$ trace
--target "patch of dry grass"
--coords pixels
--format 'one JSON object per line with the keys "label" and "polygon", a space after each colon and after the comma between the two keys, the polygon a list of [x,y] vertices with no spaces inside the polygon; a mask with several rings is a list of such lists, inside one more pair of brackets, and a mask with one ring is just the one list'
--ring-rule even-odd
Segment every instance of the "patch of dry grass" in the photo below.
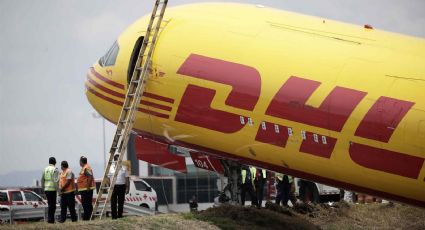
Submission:
{"label": "patch of dry grass", "polygon": [[65,229],[94,230],[112,229],[116,230],[125,229],[168,229],[179,229],[184,230],[195,229],[218,230],[219,228],[206,222],[192,219],[187,219],[178,214],[164,214],[160,215],[143,217],[128,217],[116,220],[107,219],[84,222],[82,221],[74,223],[68,221],[62,224],[58,223],[54,224],[40,223],[31,223],[8,225],[1,225],[0,229],[29,229],[33,230],[40,229],[47,229],[52,230],[56,229],[61,230]]}

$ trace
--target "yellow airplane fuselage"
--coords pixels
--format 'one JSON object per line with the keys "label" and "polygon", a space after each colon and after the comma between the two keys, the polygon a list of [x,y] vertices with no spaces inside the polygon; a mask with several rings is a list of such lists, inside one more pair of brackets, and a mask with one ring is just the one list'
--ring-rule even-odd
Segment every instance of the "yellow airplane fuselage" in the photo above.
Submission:
{"label": "yellow airplane fuselage", "polygon": [[[328,184],[418,205],[425,206],[425,168],[423,164],[425,157],[425,40],[353,25],[266,8],[237,4],[216,3],[189,5],[167,9],[152,61],[151,73],[136,118],[134,129],[141,135],[199,150],[206,153]],[[88,100],[101,115],[115,124],[118,119],[127,87],[128,71],[136,41],[144,34],[149,17],[145,17],[132,24],[118,39],[115,48],[89,70],[86,83]]]}

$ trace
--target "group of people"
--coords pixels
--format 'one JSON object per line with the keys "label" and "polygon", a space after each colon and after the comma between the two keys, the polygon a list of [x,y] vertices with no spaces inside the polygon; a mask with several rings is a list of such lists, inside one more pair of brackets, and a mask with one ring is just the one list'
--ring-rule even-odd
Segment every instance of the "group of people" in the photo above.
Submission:
{"label": "group of people", "polygon": [[[245,205],[246,195],[248,193],[251,199],[252,205],[259,208],[262,206],[264,186],[266,183],[268,177],[268,173],[266,170],[257,168],[252,166],[243,166],[241,169],[241,182],[240,186],[241,198],[241,204]],[[295,188],[294,179],[291,175],[286,175],[279,173],[275,173],[276,184],[275,182],[277,193],[275,203],[280,205],[281,204],[287,207],[289,199],[292,204],[296,204],[297,200],[295,193]]]}
{"label": "group of people", "polygon": [[77,183],[75,185],[75,176],[71,169],[70,169],[67,161],[61,161],[61,172],[55,167],[56,163],[56,159],[53,157],[49,157],[49,165],[44,169],[41,180],[42,189],[44,190],[48,203],[48,223],[55,223],[55,216],[57,196],[60,195],[61,216],[59,222],[65,222],[66,219],[67,209],[69,209],[72,221],[77,221],[77,217],[75,209],[75,191],[77,190],[81,196],[81,201],[84,211],[84,220],[89,220],[93,209],[92,204],[93,191],[95,187],[95,183],[91,166],[87,162],[87,157],[81,156],[79,161],[81,168],[77,179]]}
{"label": "group of people", "polygon": [[[65,222],[68,208],[73,222],[77,221],[77,216],[75,208],[75,192],[77,191],[81,198],[81,202],[84,212],[82,218],[84,220],[90,220],[93,209],[92,200],[93,202],[93,192],[95,188],[95,181],[92,168],[87,162],[87,158],[81,155],[79,162],[81,169],[80,169],[76,183],[75,182],[75,176],[71,169],[70,169],[67,161],[61,161],[61,173],[56,167],[56,161],[55,157],[49,157],[49,165],[43,170],[41,181],[42,189],[44,190],[48,203],[48,223],[55,223],[55,216],[57,196],[60,195],[60,200],[61,214],[59,222]],[[122,217],[124,200],[125,194],[128,193],[129,185],[129,176],[125,167],[122,167],[118,173],[111,200],[111,208],[112,218],[114,219]],[[113,175],[116,169],[115,165],[112,165],[109,174],[110,178]],[[114,155],[114,160],[118,161],[118,155]]]}
{"label": "group of people", "polygon": [[252,205],[259,208],[262,206],[264,186],[266,182],[267,178],[267,171],[263,169],[258,169],[252,166],[243,166],[241,170],[241,204],[244,206],[247,192],[250,196]]}

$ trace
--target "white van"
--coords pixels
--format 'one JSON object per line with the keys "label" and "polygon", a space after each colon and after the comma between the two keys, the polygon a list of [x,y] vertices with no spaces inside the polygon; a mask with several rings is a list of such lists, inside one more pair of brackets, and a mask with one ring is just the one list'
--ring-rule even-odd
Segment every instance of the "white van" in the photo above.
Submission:
{"label": "white van", "polygon": [[[146,182],[142,179],[138,177],[134,176],[130,176],[130,186],[129,193],[125,197],[125,202],[130,204],[140,206],[149,209],[153,211],[157,210],[158,206],[157,205],[157,195],[155,190]],[[97,196],[101,183],[101,179],[96,179],[96,190],[94,191],[93,198],[94,202]],[[107,191],[104,191],[102,196],[106,200]]]}

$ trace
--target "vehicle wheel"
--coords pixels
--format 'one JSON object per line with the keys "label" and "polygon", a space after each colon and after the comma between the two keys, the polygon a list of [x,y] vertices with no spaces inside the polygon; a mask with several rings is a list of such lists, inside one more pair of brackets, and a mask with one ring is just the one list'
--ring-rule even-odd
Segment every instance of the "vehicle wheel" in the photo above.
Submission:
{"label": "vehicle wheel", "polygon": [[146,204],[142,204],[139,206],[149,209],[149,206]]}
{"label": "vehicle wheel", "polygon": [[312,182],[306,181],[302,181],[300,185],[300,189],[299,194],[300,192],[300,197],[303,201],[307,203],[310,202],[315,203],[319,203],[320,201],[320,199],[316,185]]}

